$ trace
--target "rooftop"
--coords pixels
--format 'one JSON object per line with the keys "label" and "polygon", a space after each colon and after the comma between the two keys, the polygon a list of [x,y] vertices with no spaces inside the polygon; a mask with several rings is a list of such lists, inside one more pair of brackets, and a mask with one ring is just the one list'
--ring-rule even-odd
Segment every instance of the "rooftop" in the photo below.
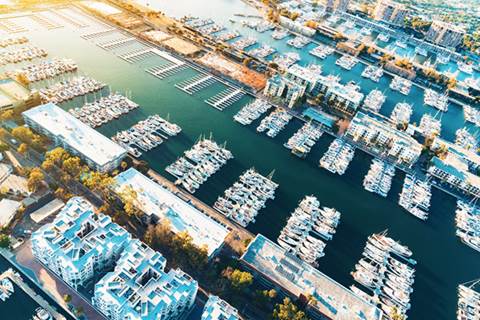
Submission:
{"label": "rooftop", "polygon": [[126,151],[117,144],[94,129],[83,123],[72,115],[56,105],[52,103],[48,103],[23,112],[23,116],[29,119],[64,142],[76,151],[100,166],[106,165],[113,160],[120,158],[126,155]]}
{"label": "rooftop", "polygon": [[378,308],[364,300],[350,290],[346,288],[305,262],[287,252],[282,248],[262,235],[260,233],[250,244],[241,259],[250,266],[297,297],[310,294],[316,299],[316,306],[312,306],[327,317],[334,320],[339,319],[362,319],[373,320],[382,318],[382,312]]}
{"label": "rooftop", "polygon": [[40,244],[39,247],[46,248],[57,258],[64,267],[69,268],[73,271],[83,270],[86,264],[91,263],[91,259],[103,252],[107,252],[116,251],[115,248],[122,248],[130,239],[130,235],[126,230],[111,221],[111,218],[100,213],[96,214],[92,205],[84,199],[80,197],[74,197],[68,201],[52,223],[44,225],[32,235],[32,240]]}
{"label": "rooftop", "polygon": [[126,171],[121,173],[116,177],[117,185],[117,191],[122,191],[127,185],[137,192],[138,207],[147,215],[155,215],[160,219],[166,218],[170,222],[173,232],[178,232],[187,231],[192,238],[195,245],[201,247],[206,245],[210,257],[217,249],[221,247],[229,231],[226,227],[218,223],[205,214],[170,191],[166,188],[158,184],[133,168],[131,168]]}
{"label": "rooftop", "polygon": [[8,225],[11,221],[15,215],[15,214],[20,207],[21,206],[21,202],[16,201],[8,199],[2,199],[0,202],[0,227],[4,227]]}
{"label": "rooftop", "polygon": [[116,265],[114,271],[107,274],[95,285],[95,298],[120,307],[122,318],[127,319],[158,319],[158,315],[164,313],[180,300],[186,299],[197,290],[197,282],[180,270],[172,270],[168,273],[163,272],[167,261],[161,254],[155,251],[137,239],[135,239],[126,247]]}

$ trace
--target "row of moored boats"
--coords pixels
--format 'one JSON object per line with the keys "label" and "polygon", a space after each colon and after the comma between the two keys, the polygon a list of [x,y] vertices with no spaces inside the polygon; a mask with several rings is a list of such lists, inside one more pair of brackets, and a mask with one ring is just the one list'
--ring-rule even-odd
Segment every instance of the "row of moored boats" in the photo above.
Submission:
{"label": "row of moored boats", "polygon": [[257,172],[252,168],[243,173],[233,185],[225,191],[223,195],[218,198],[214,205],[215,209],[230,219],[245,227],[251,222],[255,222],[255,218],[260,210],[265,207],[266,200],[275,198],[275,191],[279,185],[271,180],[272,173],[267,178]]}
{"label": "row of moored boats", "polygon": [[277,240],[279,245],[291,253],[296,255],[307,263],[315,265],[317,260],[324,256],[325,241],[331,240],[340,221],[341,214],[336,209],[324,207],[320,209],[320,203],[316,197],[312,196],[306,196],[299,204],[288,220],[286,225],[281,232]]}
{"label": "row of moored boats", "polygon": [[86,95],[86,94],[96,92],[102,89],[106,86],[105,84],[96,80],[92,78],[83,76],[79,76],[74,78],[56,83],[51,86],[41,89],[39,91],[41,99],[45,102],[59,103],[70,100],[76,97]]}
{"label": "row of moored boats", "polygon": [[343,175],[345,172],[354,156],[355,148],[342,139],[336,138],[330,145],[328,149],[325,153],[320,160],[320,166],[331,172],[336,174]]}
{"label": "row of moored boats", "polygon": [[167,167],[166,171],[177,178],[175,182],[176,185],[180,185],[190,193],[194,193],[205,181],[222,167],[229,160],[233,158],[233,154],[223,146],[210,139],[201,139],[189,150],[185,151],[184,156],[179,158],[172,164]]}
{"label": "row of moored boats", "polygon": [[395,174],[395,167],[381,160],[377,159],[373,159],[372,163],[368,172],[364,179],[363,183],[364,189],[370,192],[376,193],[384,197],[386,197],[391,187],[392,181]]}

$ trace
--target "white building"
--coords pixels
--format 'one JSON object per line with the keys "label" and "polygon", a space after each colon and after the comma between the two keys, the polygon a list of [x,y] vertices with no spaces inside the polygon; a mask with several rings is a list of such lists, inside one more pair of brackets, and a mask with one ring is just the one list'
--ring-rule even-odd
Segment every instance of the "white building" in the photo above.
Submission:
{"label": "white building", "polygon": [[405,133],[394,128],[388,123],[380,119],[373,116],[369,116],[359,111],[351,122],[345,135],[354,141],[362,143],[368,148],[382,156],[390,158],[400,164],[410,167],[418,160],[422,150],[422,145],[412,137]]}
{"label": "white building", "polygon": [[264,95],[271,97],[277,97],[282,99],[288,108],[293,108],[300,100],[304,95],[306,91],[306,85],[301,85],[295,81],[281,76],[277,74],[272,77],[268,79],[266,85],[264,89]]}
{"label": "white building", "polygon": [[437,20],[433,21],[425,37],[426,40],[443,47],[456,47],[461,44],[466,33],[465,27],[461,26],[452,24],[447,22]]}
{"label": "white building", "polygon": [[240,320],[237,309],[236,309],[230,305],[225,301],[219,298],[218,296],[210,295],[208,300],[204,308],[201,318],[201,320]]}
{"label": "white building", "polygon": [[84,285],[97,273],[113,265],[131,238],[129,233],[124,229],[111,221],[111,218],[100,213],[96,214],[92,205],[83,198],[75,197],[70,200],[60,212],[52,223],[43,226],[32,234],[31,238],[33,255],[49,269],[55,273],[71,286],[76,289],[79,285]]}
{"label": "white building", "polygon": [[[329,319],[334,320],[351,320],[355,319],[372,320],[378,320],[383,319],[383,312],[373,304],[368,302],[363,298],[330,278],[317,269],[297,257],[259,233],[255,239],[251,242],[242,256],[241,261],[247,269],[251,271],[258,280],[268,288],[275,288],[280,294],[303,300],[307,302],[306,310],[310,319],[317,320]],[[314,299],[306,300],[306,295],[311,295]]]}
{"label": "white building", "polygon": [[185,311],[190,309],[194,302],[198,288],[197,282],[180,270],[171,270],[167,273],[163,271],[167,262],[162,255],[138,240],[133,240],[125,249],[117,263],[114,271],[107,274],[95,285],[92,303],[110,319],[117,320],[155,320],[178,319]]}
{"label": "white building", "polygon": [[92,168],[99,171],[104,172],[110,171],[119,166],[121,162],[128,152],[111,140],[74,117],[74,116],[52,103],[48,103],[29,110],[22,113],[24,119],[27,125],[51,139],[56,145],[62,147],[72,154],[78,156]]}
{"label": "white building", "polygon": [[403,26],[408,13],[408,8],[404,5],[393,1],[387,0],[379,0],[376,5],[373,16],[375,20],[382,21],[394,25],[399,26]]}
{"label": "white building", "polygon": [[133,168],[131,168],[116,176],[116,192],[121,192],[127,187],[133,188],[137,195],[137,201],[136,205],[150,221],[155,222],[165,219],[168,221],[174,233],[186,231],[192,237],[193,243],[199,247],[206,247],[209,257],[214,256],[217,251],[222,247],[225,239],[229,232],[227,227],[218,223],[211,218],[164,187],[156,183]]}
{"label": "white building", "polygon": [[3,228],[8,226],[14,217],[17,211],[21,206],[21,202],[16,201],[8,199],[2,199],[0,202],[0,228]]}

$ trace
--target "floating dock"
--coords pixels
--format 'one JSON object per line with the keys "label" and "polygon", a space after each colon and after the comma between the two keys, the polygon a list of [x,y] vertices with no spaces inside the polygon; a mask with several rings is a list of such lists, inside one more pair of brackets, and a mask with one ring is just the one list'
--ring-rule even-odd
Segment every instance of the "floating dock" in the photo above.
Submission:
{"label": "floating dock", "polygon": [[150,48],[146,48],[148,49],[138,49],[125,54],[118,55],[120,58],[130,63],[133,63],[142,61],[150,57],[152,57],[156,55],[156,53]]}
{"label": "floating dock", "polygon": [[173,75],[179,72],[188,68],[187,64],[183,62],[179,63],[179,64],[171,62],[167,62],[169,63],[159,66],[151,67],[151,68],[144,70],[147,72],[160,79],[163,79]]}
{"label": "floating dock", "polygon": [[114,28],[109,28],[111,29],[105,29],[98,31],[88,33],[81,35],[81,38],[88,40],[103,36],[111,33],[118,32],[118,30]]}
{"label": "floating dock", "polygon": [[177,84],[175,84],[175,87],[191,95],[199,91],[208,87],[216,82],[216,80],[212,75],[202,74],[204,73],[201,74],[189,79],[181,82]]}
{"label": "floating dock", "polygon": [[51,12],[74,26],[78,28],[85,28],[90,26],[80,21],[78,21],[63,13],[62,13],[58,10],[51,10]]}
{"label": "floating dock", "polygon": [[230,106],[239,100],[244,96],[244,92],[240,89],[236,88],[228,88],[222,91],[214,96],[204,101],[204,102],[217,109],[221,111]]}
{"label": "floating dock", "polygon": [[112,40],[105,42],[97,44],[97,45],[103,49],[108,50],[115,49],[120,47],[131,43],[137,41],[137,39],[133,37],[126,37],[128,38],[124,38]]}
{"label": "floating dock", "polygon": [[59,28],[63,28],[63,25],[61,25],[45,17],[40,15],[40,13],[36,14],[29,16],[31,19],[49,30],[57,29]]}

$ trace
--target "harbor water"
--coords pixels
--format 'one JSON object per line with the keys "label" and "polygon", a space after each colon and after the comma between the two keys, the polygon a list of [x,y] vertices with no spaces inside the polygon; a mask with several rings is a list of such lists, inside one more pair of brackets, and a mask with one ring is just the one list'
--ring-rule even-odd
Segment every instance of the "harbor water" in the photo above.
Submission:
{"label": "harbor water", "polygon": [[[368,235],[388,229],[389,236],[408,246],[413,252],[413,257],[418,261],[409,319],[455,319],[457,299],[457,284],[480,277],[480,254],[461,243],[455,235],[454,215],[456,200],[434,188],[429,218],[425,223],[406,213],[397,203],[405,174],[397,172],[387,199],[363,190],[362,182],[373,158],[357,150],[354,158],[344,176],[338,176],[318,167],[318,162],[332,140],[328,135],[323,135],[305,160],[292,155],[283,145],[303,124],[298,120],[293,120],[274,140],[255,131],[260,119],[245,127],[233,121],[233,115],[252,98],[245,97],[221,112],[203,102],[225,88],[224,84],[217,83],[191,96],[173,86],[199,73],[190,68],[161,81],[143,70],[147,68],[167,63],[161,57],[153,57],[131,65],[114,54],[135,50],[143,45],[136,43],[107,52],[94,44],[121,37],[120,32],[89,40],[81,39],[80,34],[104,28],[93,20],[79,15],[90,27],[80,31],[71,27],[66,27],[47,31],[39,27],[24,34],[35,44],[47,50],[51,57],[70,57],[78,63],[80,72],[110,85],[112,91],[131,92],[132,98],[141,107],[99,128],[99,131],[110,137],[152,114],[158,114],[181,126],[183,130],[179,136],[171,138],[160,146],[144,155],[152,168],[172,180],[165,168],[192,146],[200,135],[212,135],[217,142],[227,142],[226,148],[233,152],[234,158],[199,188],[195,195],[210,205],[247,169],[253,167],[265,175],[275,170],[273,180],[279,184],[275,199],[267,202],[266,208],[260,211],[255,222],[247,228],[275,240],[290,214],[305,195],[315,195],[323,206],[334,207],[342,213],[341,221],[333,240],[328,242],[325,251],[326,255],[319,262],[319,269],[345,286],[355,283],[349,273],[360,258]],[[179,17],[187,14],[209,16],[219,22],[223,22],[235,13],[256,13],[239,0],[214,0],[205,5],[203,1],[184,0],[174,2],[159,0],[157,4],[162,11]],[[389,114],[395,103],[406,99],[415,106],[413,120],[418,122],[424,112],[436,113],[435,109],[423,106],[423,92],[415,87],[407,98],[389,92],[387,78],[377,84],[361,78],[355,69],[349,72],[338,70],[333,62],[327,59],[323,63],[324,72],[341,74],[343,81],[355,80],[367,92],[377,86],[390,96],[381,111]],[[452,106],[442,119],[443,125],[442,132],[447,139],[454,137],[455,130],[465,125],[460,107]],[[66,109],[84,103],[81,98],[61,105]],[[308,62],[309,52],[303,52],[304,64]],[[266,41],[271,38],[266,33],[259,36]],[[16,67],[8,66],[3,69],[11,69]],[[354,68],[364,68],[360,64]]]}

